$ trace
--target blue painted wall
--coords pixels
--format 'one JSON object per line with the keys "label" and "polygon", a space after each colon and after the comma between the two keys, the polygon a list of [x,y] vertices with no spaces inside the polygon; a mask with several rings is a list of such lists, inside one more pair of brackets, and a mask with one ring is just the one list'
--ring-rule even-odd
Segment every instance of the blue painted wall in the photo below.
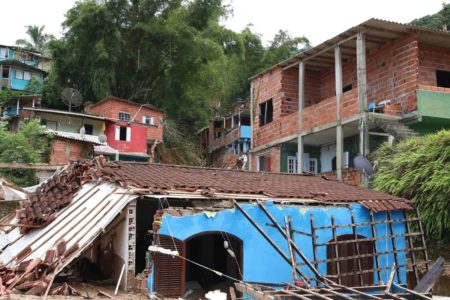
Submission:
{"label": "blue painted wall", "polygon": [[245,125],[241,125],[240,132],[240,137],[242,138],[246,138],[250,139],[251,137],[251,126]]}
{"label": "blue painted wall", "polygon": [[[11,72],[11,84],[10,88],[16,90],[25,90],[27,85],[30,80],[18,79],[16,78],[16,74],[17,70],[21,70],[25,72],[26,71],[16,67],[12,67]],[[39,78],[43,81],[43,74],[37,73],[31,73],[31,78],[32,76],[36,76]]]}
{"label": "blue painted wall", "polygon": [[[168,215],[164,215],[159,234],[171,235],[180,240],[184,241],[196,234],[208,231],[223,231],[234,235],[243,241],[243,280],[252,282],[279,283],[293,282],[291,267],[270,245],[242,214],[239,210],[231,209],[219,211],[214,217],[209,217],[204,213],[179,217]],[[359,204],[354,204],[349,207],[331,207],[291,206],[280,206],[267,203],[267,208],[280,224],[284,225],[284,216],[292,216],[294,229],[310,232],[310,215],[314,215],[315,226],[326,226],[331,225],[331,216],[335,216],[336,224],[351,224],[351,212],[355,214],[355,223],[370,222],[370,212]],[[288,254],[287,242],[275,228],[265,225],[270,222],[261,209],[253,204],[241,205],[278,245]],[[309,259],[313,262],[313,250],[311,238],[305,235],[295,234],[296,243]],[[332,230],[321,230],[316,232],[318,244],[332,240]],[[384,252],[392,250],[392,244],[390,240],[377,240],[378,252]],[[395,260],[392,254],[380,256],[380,268],[390,267]],[[379,224],[376,229],[378,236],[390,235],[389,224]],[[366,237],[372,237],[371,226],[357,227],[357,234]],[[405,223],[394,223],[394,234],[405,234]],[[396,238],[396,248],[401,250],[406,248],[405,238]],[[326,247],[318,247],[318,259],[326,259],[327,254]],[[352,234],[352,228],[337,228],[337,235]],[[406,253],[398,253],[399,265],[406,265]],[[401,282],[406,284],[406,268],[401,266],[400,271]],[[327,263],[321,263],[318,268],[321,274],[327,274]],[[375,217],[377,221],[386,220],[387,213],[376,213]],[[404,212],[393,212],[392,219],[404,219]],[[389,269],[382,269],[382,280],[386,282],[390,271]],[[308,277],[313,277],[312,273],[305,265],[300,268]],[[376,284],[378,281],[377,274],[373,275]],[[301,262],[301,258],[297,257],[297,262]],[[396,276],[395,281],[399,282]]]}

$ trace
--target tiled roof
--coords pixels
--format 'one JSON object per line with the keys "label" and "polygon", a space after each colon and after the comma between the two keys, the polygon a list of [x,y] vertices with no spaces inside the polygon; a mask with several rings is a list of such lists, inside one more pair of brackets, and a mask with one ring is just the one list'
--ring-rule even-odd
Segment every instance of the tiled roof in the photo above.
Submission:
{"label": "tiled roof", "polygon": [[108,165],[113,168],[106,167],[122,185],[159,190],[207,190],[213,192],[223,193],[264,195],[275,198],[312,199],[325,203],[360,203],[367,208],[376,211],[409,210],[414,208],[412,201],[361,187],[349,185],[338,181],[325,179],[319,176],[310,175],[256,172],[235,170],[217,169],[144,163],[116,162]]}

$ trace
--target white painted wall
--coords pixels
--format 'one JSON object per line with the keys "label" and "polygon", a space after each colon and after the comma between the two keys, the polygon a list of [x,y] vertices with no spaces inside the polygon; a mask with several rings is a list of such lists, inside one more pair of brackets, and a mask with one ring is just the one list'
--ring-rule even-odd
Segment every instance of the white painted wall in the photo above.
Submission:
{"label": "white painted wall", "polygon": [[[50,113],[36,112],[36,114],[40,116],[42,120],[52,121],[57,122],[57,126],[56,130],[66,132],[79,133],[79,130],[83,124],[93,124],[93,135],[98,135],[103,134],[103,121],[99,120],[83,118],[82,117],[70,116],[54,114]],[[51,127],[52,130],[56,128]]]}
{"label": "white painted wall", "polygon": [[321,168],[320,172],[325,172],[332,171],[332,161],[333,159],[336,155],[336,144],[328,144],[330,145],[325,145],[321,146],[320,155],[321,164]]}

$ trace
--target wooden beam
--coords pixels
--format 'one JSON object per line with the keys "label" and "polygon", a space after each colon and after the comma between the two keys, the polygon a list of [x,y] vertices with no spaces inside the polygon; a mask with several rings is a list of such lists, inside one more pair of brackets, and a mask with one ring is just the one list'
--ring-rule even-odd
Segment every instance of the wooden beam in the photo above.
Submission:
{"label": "wooden beam", "polygon": [[29,169],[47,171],[55,171],[59,168],[64,166],[66,165],[53,165],[42,163],[0,163],[0,169]]}

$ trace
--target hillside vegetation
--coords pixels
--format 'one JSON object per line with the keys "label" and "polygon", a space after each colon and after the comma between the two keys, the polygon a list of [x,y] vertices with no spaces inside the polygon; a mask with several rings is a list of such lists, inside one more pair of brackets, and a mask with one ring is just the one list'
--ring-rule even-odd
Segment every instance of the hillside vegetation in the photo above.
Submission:
{"label": "hillside vegetation", "polygon": [[408,139],[392,146],[385,144],[374,153],[374,159],[378,161],[379,169],[372,181],[373,188],[398,196],[412,199],[420,212],[426,234],[431,242],[442,242],[449,241],[450,227],[450,130],[445,130],[434,134]]}

